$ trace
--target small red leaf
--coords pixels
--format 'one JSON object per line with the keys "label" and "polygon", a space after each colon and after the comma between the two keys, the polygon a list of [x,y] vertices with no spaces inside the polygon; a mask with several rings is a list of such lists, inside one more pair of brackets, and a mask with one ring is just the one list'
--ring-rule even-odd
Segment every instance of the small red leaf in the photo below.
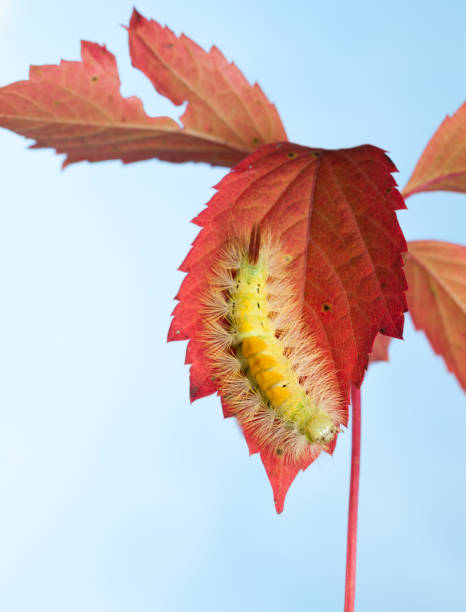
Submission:
{"label": "small red leaf", "polygon": [[233,62],[229,63],[215,46],[208,53],[184,34],[178,37],[168,28],[147,19],[134,10],[129,27],[130,50],[133,66],[141,70],[150,80],[159,93],[167,97],[177,106],[188,100],[188,105],[181,119],[185,127],[199,136],[215,140],[231,147],[241,153],[239,159],[263,144],[286,140],[286,134],[275,106],[269,102],[257,83],[251,86]]}
{"label": "small red leaf", "polygon": [[409,252],[405,256],[406,273],[409,289],[407,294],[410,313],[416,328],[425,332],[435,352],[443,357],[448,369],[456,376],[462,387],[466,390],[466,247],[449,243],[434,241],[416,241],[408,243]]}
{"label": "small red leaf", "polygon": [[466,101],[452,117],[447,116],[427,145],[412,175],[404,189],[403,194],[405,198],[415,193],[426,191],[451,191],[466,192]]}
{"label": "small red leaf", "polygon": [[372,351],[369,357],[369,362],[384,361],[389,361],[389,351],[388,351],[391,340],[390,337],[379,333],[376,337],[374,343]]}
{"label": "small red leaf", "polygon": [[[168,340],[190,338],[188,352],[195,398],[212,392],[215,385],[200,337],[203,323],[201,306],[208,284],[208,278],[225,242],[240,231],[249,231],[256,224],[269,229],[279,238],[293,266],[292,278],[307,327],[312,333],[321,351],[329,360],[337,374],[342,394],[347,404],[351,384],[361,385],[377,331],[400,338],[402,334],[406,284],[401,254],[406,245],[394,211],[405,206],[391,175],[395,168],[382,150],[367,145],[351,149],[331,151],[313,149],[289,143],[280,143],[263,147],[238,165],[217,186],[218,192],[193,222],[203,227],[180,269],[188,273],[181,286]],[[286,464],[270,456],[245,432],[251,452],[260,451],[273,487],[277,508],[281,508],[286,491],[299,469],[303,469],[316,457],[310,457],[302,464]]]}
{"label": "small red leaf", "polygon": [[137,97],[123,98],[120,93],[120,84],[115,57],[103,46],[83,41],[81,50],[82,62],[63,61],[57,66],[31,66],[29,81],[17,82],[0,88],[0,125],[37,141],[33,148],[51,147],[67,155],[64,165],[84,160],[91,161],[119,159],[126,163],[152,158],[175,162],[196,161],[225,166],[230,166],[239,161],[250,149],[241,150],[218,138],[181,128],[174,120],[167,117],[151,118],[145,112],[141,102]]}

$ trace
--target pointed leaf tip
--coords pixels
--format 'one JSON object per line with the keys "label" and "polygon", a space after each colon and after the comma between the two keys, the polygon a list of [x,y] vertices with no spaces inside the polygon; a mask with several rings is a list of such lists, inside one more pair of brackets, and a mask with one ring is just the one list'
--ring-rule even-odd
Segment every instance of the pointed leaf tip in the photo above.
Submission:
{"label": "pointed leaf tip", "polygon": [[133,8],[133,11],[130,20],[130,26],[135,26],[144,21],[145,21],[145,18],[139,12],[136,8]]}
{"label": "pointed leaf tip", "polygon": [[466,102],[451,116],[447,116],[428,143],[417,164],[410,179],[404,189],[403,194],[405,198],[417,193],[428,191],[449,191],[466,192]]}
{"label": "pointed leaf tip", "polygon": [[265,452],[261,452],[260,456],[265,469],[273,491],[274,504],[277,514],[281,514],[283,512],[286,496],[289,489],[300,470],[304,470],[314,461],[318,454],[310,454],[304,460],[299,463],[287,461],[281,456]]}

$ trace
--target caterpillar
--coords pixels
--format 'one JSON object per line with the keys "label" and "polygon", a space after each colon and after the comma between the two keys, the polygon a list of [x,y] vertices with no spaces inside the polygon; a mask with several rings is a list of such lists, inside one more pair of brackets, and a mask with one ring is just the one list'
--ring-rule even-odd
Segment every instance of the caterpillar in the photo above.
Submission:
{"label": "caterpillar", "polygon": [[254,226],[248,240],[239,238],[232,239],[213,268],[204,302],[202,339],[217,382],[222,401],[237,418],[244,430],[251,431],[260,447],[298,463],[309,451],[313,457],[323,450],[329,450],[342,422],[342,401],[335,373],[317,346],[315,340],[306,330],[294,290],[288,279],[290,275],[289,259],[278,241],[269,233],[264,234],[258,226]]}

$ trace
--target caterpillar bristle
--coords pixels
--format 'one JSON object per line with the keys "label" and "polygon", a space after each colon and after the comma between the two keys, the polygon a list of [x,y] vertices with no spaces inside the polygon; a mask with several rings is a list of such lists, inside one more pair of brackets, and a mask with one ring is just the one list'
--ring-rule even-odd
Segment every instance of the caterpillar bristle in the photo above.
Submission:
{"label": "caterpillar bristle", "polygon": [[252,229],[250,237],[248,253],[249,264],[256,265],[258,260],[261,240],[260,226],[257,224],[255,224]]}

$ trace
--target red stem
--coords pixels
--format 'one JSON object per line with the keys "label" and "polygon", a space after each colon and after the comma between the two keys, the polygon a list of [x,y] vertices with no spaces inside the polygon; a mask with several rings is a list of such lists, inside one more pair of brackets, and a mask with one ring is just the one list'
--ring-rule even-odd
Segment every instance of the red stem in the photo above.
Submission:
{"label": "red stem", "polygon": [[361,400],[360,389],[353,386],[351,390],[352,416],[352,446],[351,469],[349,500],[347,544],[346,576],[345,591],[345,601],[344,612],[354,612],[355,598],[356,570],[357,531],[358,509],[359,478],[360,470],[360,453],[361,431]]}

